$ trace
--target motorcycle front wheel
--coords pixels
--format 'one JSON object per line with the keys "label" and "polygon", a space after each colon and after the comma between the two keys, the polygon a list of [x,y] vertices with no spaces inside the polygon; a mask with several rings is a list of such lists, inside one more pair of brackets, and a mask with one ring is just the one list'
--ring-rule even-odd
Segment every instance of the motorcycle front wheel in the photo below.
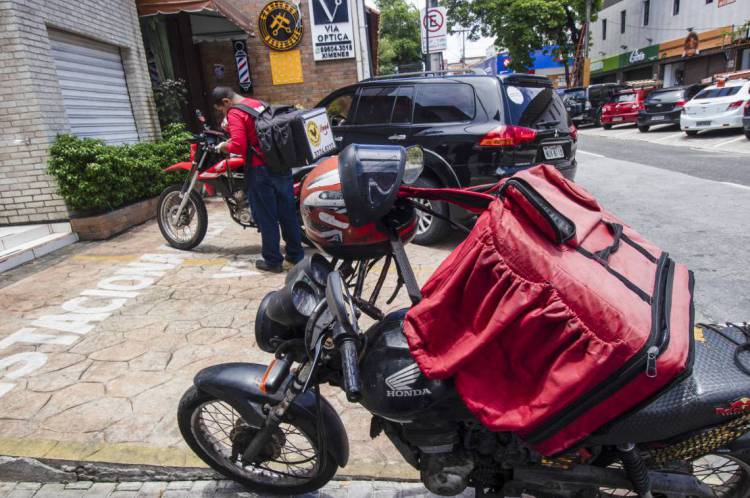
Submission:
{"label": "motorcycle front wheel", "polygon": [[304,494],[320,489],[335,475],[337,468],[336,462],[329,452],[319,450],[315,421],[300,417],[283,422],[267,447],[262,450],[257,461],[247,465],[241,461],[242,453],[259,429],[248,424],[230,404],[192,386],[182,397],[178,411],[178,424],[183,437],[192,450],[209,466],[253,492],[264,494]]}
{"label": "motorcycle front wheel", "polygon": [[181,250],[190,250],[202,242],[207,230],[208,216],[204,201],[197,192],[191,190],[190,195],[181,215],[177,216],[182,199],[180,185],[171,185],[162,192],[157,206],[157,220],[161,233],[170,245]]}

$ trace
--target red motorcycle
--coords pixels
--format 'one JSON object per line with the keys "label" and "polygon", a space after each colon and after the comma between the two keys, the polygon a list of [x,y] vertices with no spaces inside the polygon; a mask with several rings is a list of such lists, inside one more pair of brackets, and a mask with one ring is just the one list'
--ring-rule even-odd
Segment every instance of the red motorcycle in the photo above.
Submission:
{"label": "red motorcycle", "polygon": [[[184,171],[189,172],[183,183],[170,185],[161,194],[157,209],[157,219],[161,233],[170,245],[180,250],[189,250],[201,243],[207,231],[208,219],[206,206],[201,193],[201,184],[207,195],[219,194],[224,200],[233,220],[244,228],[257,226],[251,214],[245,188],[244,168],[245,160],[240,157],[228,157],[217,149],[217,145],[228,138],[227,134],[209,128],[200,111],[196,111],[196,116],[202,127],[201,132],[190,139],[190,160],[177,163],[165,168],[165,172]],[[303,176],[312,166],[294,170],[295,180]]]}

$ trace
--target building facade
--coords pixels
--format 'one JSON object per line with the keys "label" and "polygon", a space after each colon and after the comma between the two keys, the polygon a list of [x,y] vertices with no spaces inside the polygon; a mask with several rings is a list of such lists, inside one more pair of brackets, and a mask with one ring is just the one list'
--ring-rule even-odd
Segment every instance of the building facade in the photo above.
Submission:
{"label": "building facade", "polygon": [[158,137],[159,129],[134,0],[0,0],[0,119],[3,123],[3,132],[0,137],[0,225],[67,220],[69,216],[63,200],[58,196],[55,182],[46,172],[49,146],[58,134],[72,132],[82,136],[95,136],[116,144]]}
{"label": "building facade", "polygon": [[750,44],[748,29],[750,25],[750,2],[746,0],[605,0],[604,7],[591,27],[591,82],[622,82],[652,79],[662,80],[665,86],[697,83],[716,74],[750,68]]}
{"label": "building facade", "polygon": [[183,80],[187,86],[189,98],[186,114],[186,121],[195,108],[211,116],[212,110],[206,97],[214,86],[229,86],[239,93],[273,103],[293,104],[310,107],[335,89],[371,76],[376,72],[379,13],[377,9],[361,0],[304,0],[297,2],[278,0],[136,0],[148,59],[154,85],[173,79]]}

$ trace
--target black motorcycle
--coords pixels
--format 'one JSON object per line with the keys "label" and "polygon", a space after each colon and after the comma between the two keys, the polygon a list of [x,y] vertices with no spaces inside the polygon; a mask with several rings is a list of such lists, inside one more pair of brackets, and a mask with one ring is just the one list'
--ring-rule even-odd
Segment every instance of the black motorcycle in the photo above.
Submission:
{"label": "black motorcycle", "polygon": [[[704,328],[705,347],[698,348],[692,376],[674,385],[645,406],[593,434],[581,446],[551,459],[538,454],[514,434],[489,431],[469,412],[450,381],[428,380],[412,358],[401,326],[406,310],[383,314],[376,304],[388,268],[393,261],[413,303],[420,300],[420,290],[408,261],[397,227],[404,210],[420,208],[418,203],[396,196],[399,185],[384,185],[384,178],[403,178],[387,168],[404,168],[404,160],[394,164],[378,163],[378,171],[363,171],[361,164],[340,164],[340,170],[359,171],[361,175],[342,175],[343,198],[369,198],[367,188],[377,188],[382,204],[368,208],[368,203],[346,204],[351,216],[377,221],[392,231],[390,251],[382,260],[329,260],[319,254],[309,256],[288,273],[285,287],[266,296],[259,307],[255,325],[258,346],[276,355],[270,366],[234,362],[201,370],[181,400],[178,413],[180,432],[193,451],[211,467],[255,492],[266,494],[298,494],[320,489],[348,462],[349,448],[345,428],[333,407],[321,395],[319,386],[326,383],[343,388],[349,401],[358,403],[371,413],[370,437],[387,436],[406,461],[419,471],[425,487],[436,495],[457,495],[468,487],[475,488],[477,496],[534,496],[538,498],[617,496],[747,498],[750,494],[750,398],[741,400],[741,394],[750,395],[750,378],[732,363],[734,348],[719,329]],[[377,267],[382,271],[369,297],[364,297],[364,278]],[[365,333],[357,322],[363,313],[377,320]],[[392,208],[383,217],[383,204]]]}

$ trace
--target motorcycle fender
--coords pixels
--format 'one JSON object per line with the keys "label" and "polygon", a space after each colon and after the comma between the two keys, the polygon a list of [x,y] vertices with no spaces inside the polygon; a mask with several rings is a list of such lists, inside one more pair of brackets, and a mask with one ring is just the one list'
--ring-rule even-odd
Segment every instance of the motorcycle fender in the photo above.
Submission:
{"label": "motorcycle fender", "polygon": [[[285,380],[278,392],[273,394],[263,393],[260,389],[260,384],[266,369],[264,365],[245,363],[227,363],[208,367],[197,374],[193,382],[197,388],[229,403],[251,424],[262,425],[266,419],[260,408],[267,403],[274,405],[282,400],[285,386],[292,378]],[[325,430],[326,446],[340,467],[345,467],[348,462],[349,454],[348,438],[341,419],[328,401],[321,397],[322,422]],[[293,416],[305,417],[315,420],[317,416],[317,403],[313,393],[308,392],[298,396],[290,407],[288,413]]]}
{"label": "motorcycle fender", "polygon": [[183,170],[189,171],[192,167],[192,162],[187,161],[185,162],[179,162],[172,165],[164,169],[163,171],[167,172]]}

